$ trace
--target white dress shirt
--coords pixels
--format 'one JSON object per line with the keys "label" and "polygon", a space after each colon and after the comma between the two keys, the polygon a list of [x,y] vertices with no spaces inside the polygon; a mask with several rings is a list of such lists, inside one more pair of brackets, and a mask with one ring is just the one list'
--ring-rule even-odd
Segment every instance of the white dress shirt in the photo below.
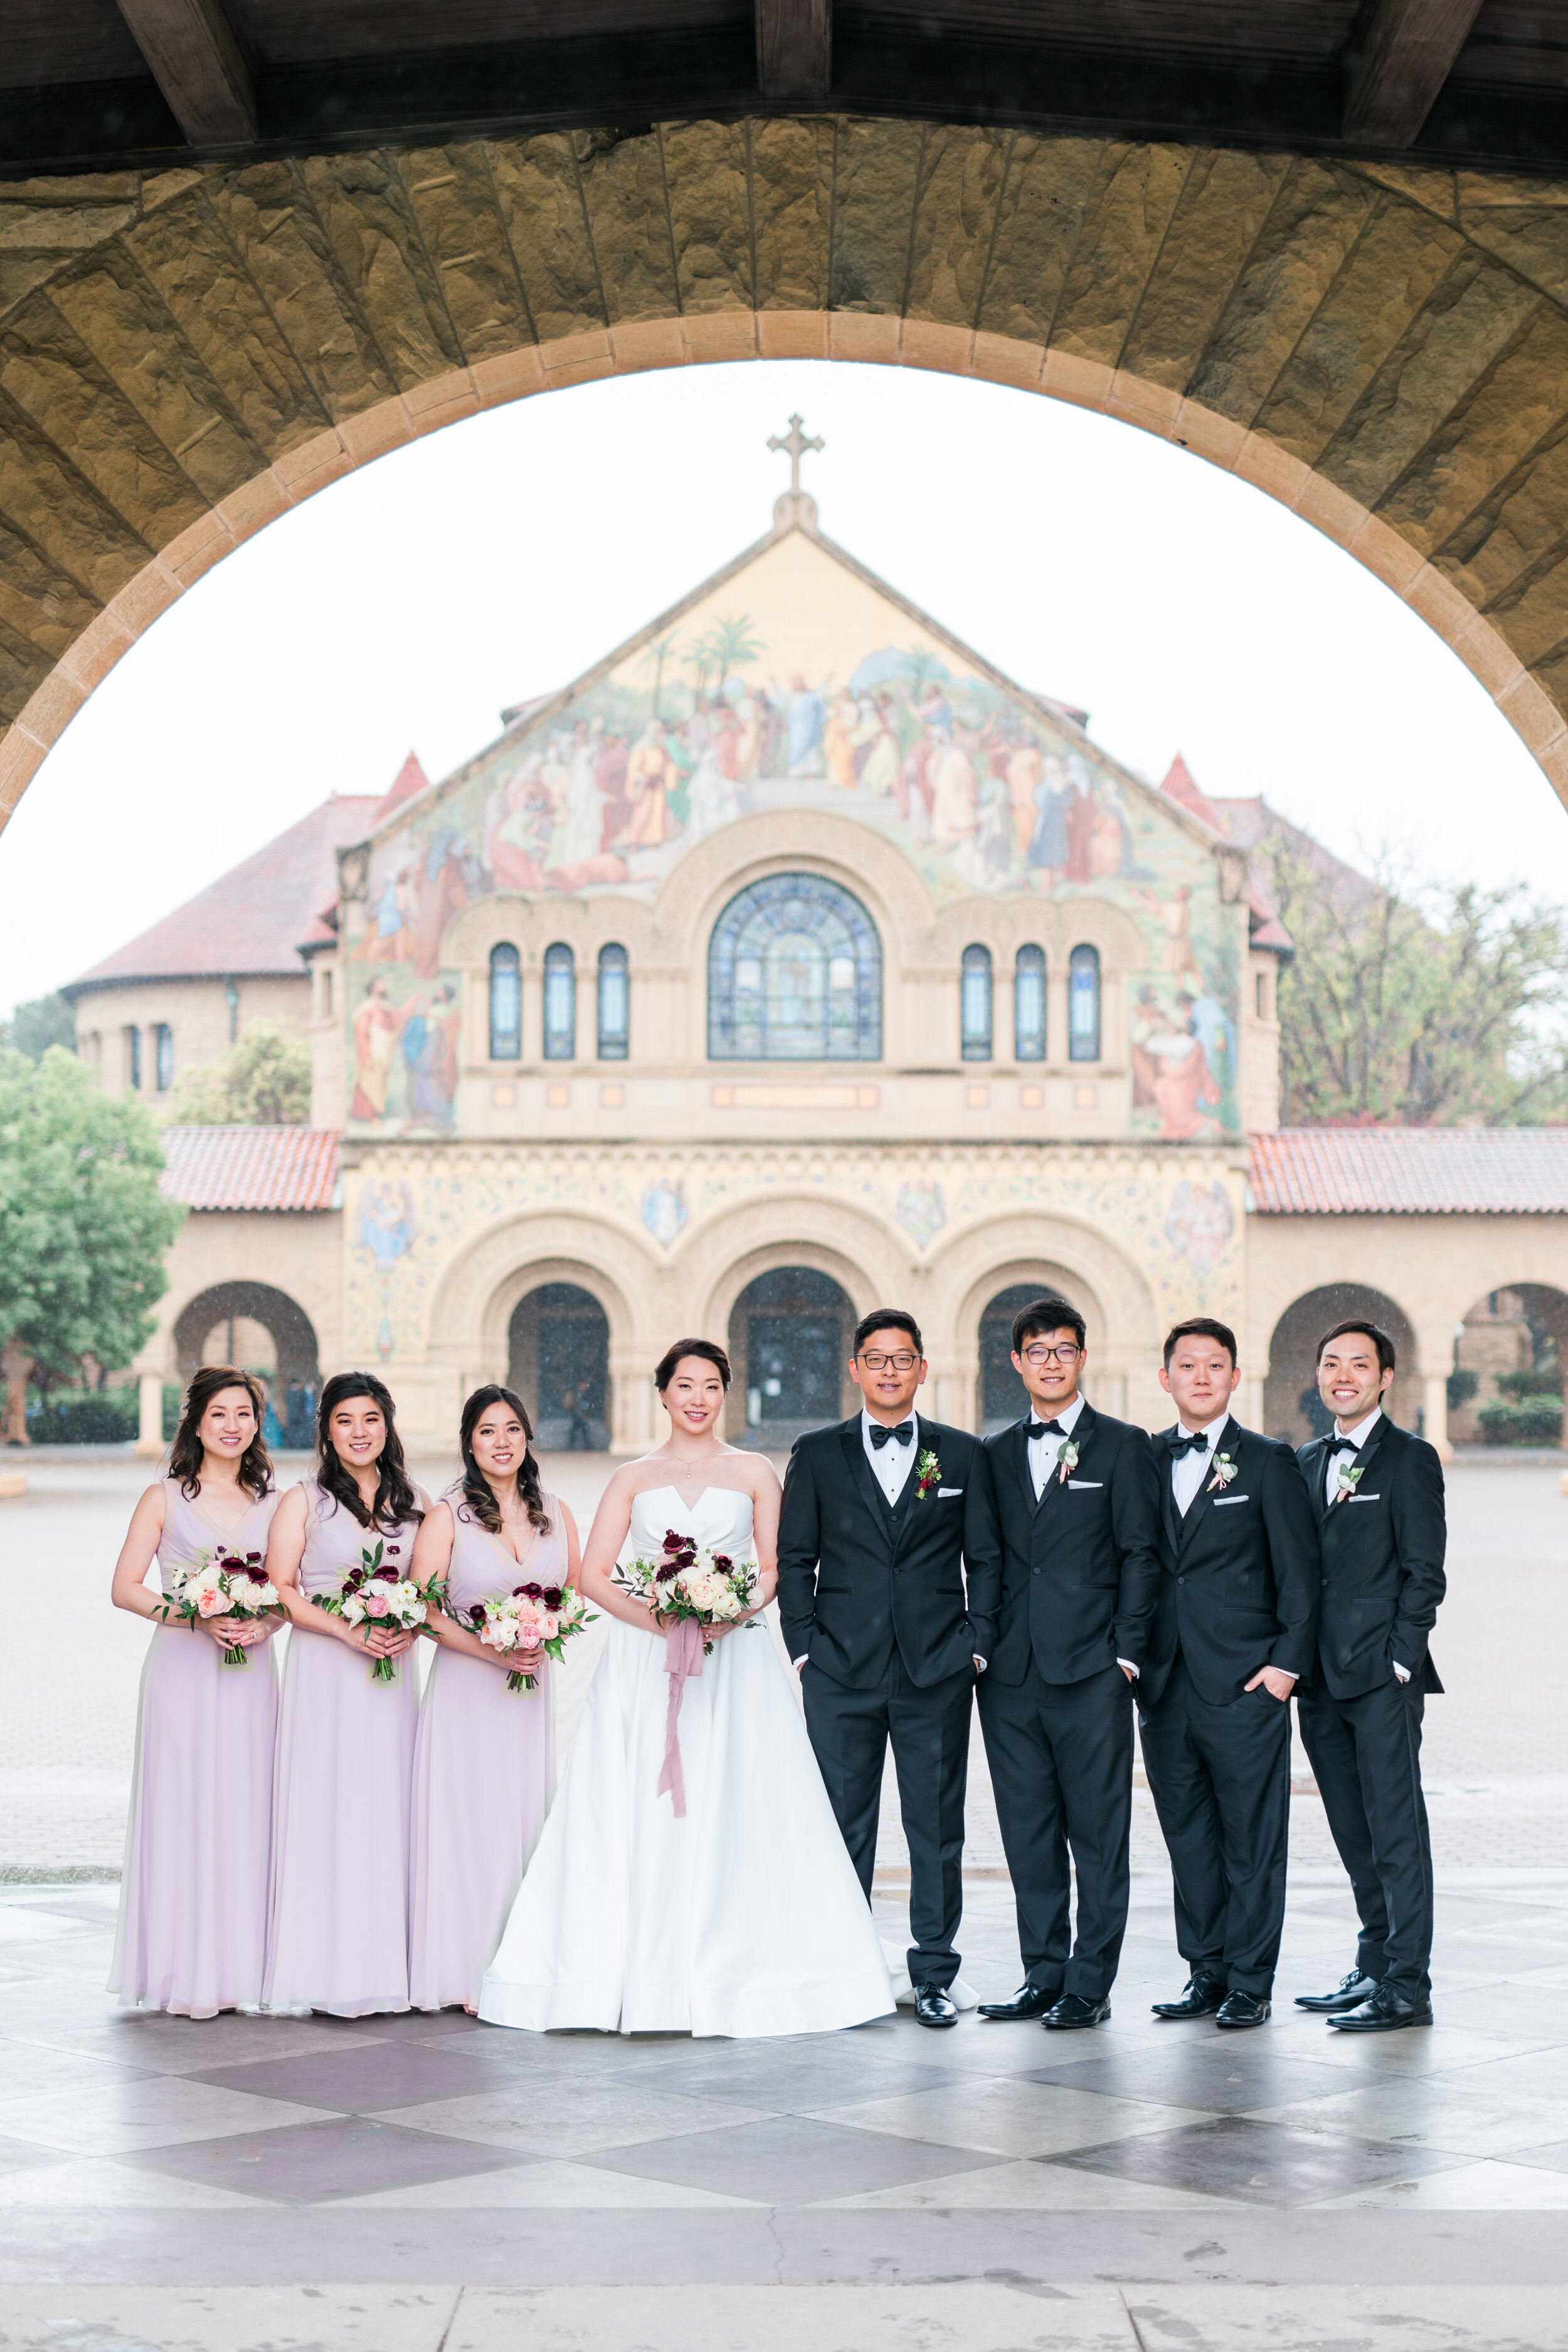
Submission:
{"label": "white dress shirt", "polygon": [[[1058,1469],[1062,1447],[1074,1430],[1085,1402],[1081,1395],[1076,1395],[1070,1407],[1045,1417],[1056,1419],[1061,1425],[1063,1436],[1043,1434],[1031,1438],[1026,1444],[1026,1454],[1037,1502],[1040,1499]],[[1035,1400],[1030,1400],[1031,1419],[1037,1417],[1039,1409]]]}
{"label": "white dress shirt", "polygon": [[[1337,1420],[1331,1436],[1336,1440],[1352,1440],[1359,1449],[1365,1445],[1382,1415],[1382,1407],[1376,1405],[1369,1414],[1349,1428],[1342,1428]],[[1339,1489],[1339,1470],[1347,1458],[1340,1454],[1331,1454],[1328,1459],[1325,1481],[1325,1500],[1331,1505]],[[1392,1663],[1396,1678],[1402,1683],[1408,1683],[1412,1671],[1394,1659]]]}
{"label": "white dress shirt", "polygon": [[1228,1413],[1201,1432],[1191,1431],[1178,1417],[1177,1428],[1181,1437],[1200,1436],[1203,1443],[1171,1462],[1172,1494],[1179,1514],[1184,1517],[1211,1474],[1215,1454],[1218,1451],[1230,1417]]}
{"label": "white dress shirt", "polygon": [[912,1470],[920,1446],[918,1417],[911,1412],[908,1418],[915,1424],[910,1444],[903,1444],[890,1435],[879,1448],[872,1443],[872,1429],[884,1426],[863,1409],[861,1416],[862,1444],[872,1474],[890,1507],[896,1505]]}

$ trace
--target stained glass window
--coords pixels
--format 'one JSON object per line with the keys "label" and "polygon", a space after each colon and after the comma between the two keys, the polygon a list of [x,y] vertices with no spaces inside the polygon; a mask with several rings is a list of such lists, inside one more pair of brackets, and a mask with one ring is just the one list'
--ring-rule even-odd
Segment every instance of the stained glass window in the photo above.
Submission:
{"label": "stained glass window", "polygon": [[1017,950],[1015,973],[1015,1058],[1018,1061],[1040,1061],[1046,1057],[1047,1030],[1046,954],[1038,945],[1026,945]]}
{"label": "stained glass window", "polygon": [[1101,1000],[1100,955],[1095,948],[1085,943],[1072,949],[1068,970],[1068,1055],[1071,1061],[1097,1061],[1100,1056]]}
{"label": "stained glass window", "polygon": [[709,1054],[712,1059],[878,1059],[881,1051],[881,960],[879,938],[866,910],[850,893],[822,877],[780,874],[749,886],[726,906],[711,934],[709,961]]}
{"label": "stained glass window", "polygon": [[608,944],[600,950],[598,960],[597,1008],[597,1051],[600,1060],[616,1060],[627,1058],[629,1037],[629,961],[626,950],[619,944]]}
{"label": "stained glass window", "polygon": [[491,1059],[518,1059],[521,1052],[521,960],[517,947],[504,942],[492,949],[489,961],[489,1055]]}
{"label": "stained glass window", "polygon": [[546,949],[543,966],[543,1058],[572,1061],[575,1055],[575,1024],[576,1013],[574,958],[571,947],[558,942]]}
{"label": "stained glass window", "polygon": [[962,961],[961,982],[961,1053],[965,1060],[989,1060],[992,1054],[992,959],[988,949],[974,943],[964,950]]}

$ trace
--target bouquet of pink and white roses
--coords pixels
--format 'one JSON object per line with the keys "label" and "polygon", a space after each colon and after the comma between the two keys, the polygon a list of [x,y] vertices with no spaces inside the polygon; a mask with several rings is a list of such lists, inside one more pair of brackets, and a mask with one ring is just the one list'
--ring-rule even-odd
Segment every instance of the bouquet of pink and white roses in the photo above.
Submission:
{"label": "bouquet of pink and white roses", "polygon": [[[561,1664],[565,1642],[597,1620],[583,1595],[571,1586],[545,1586],[531,1581],[505,1593],[471,1604],[466,1614],[482,1643],[505,1655],[524,1649],[542,1653]],[[536,1674],[516,1667],[506,1675],[507,1690],[532,1694],[539,1685]]]}
{"label": "bouquet of pink and white roses", "polygon": [[[691,1620],[703,1626],[732,1624],[749,1617],[756,1623],[758,1572],[755,1565],[699,1545],[690,1537],[668,1529],[658,1558],[637,1557],[616,1564],[610,1578],[617,1588],[673,1623]],[[703,1654],[711,1654],[712,1643],[704,1639]]]}
{"label": "bouquet of pink and white roses", "polygon": [[[398,1546],[379,1540],[363,1550],[361,1566],[349,1571],[337,1593],[312,1594],[317,1605],[353,1626],[367,1624],[393,1632],[426,1633],[430,1604],[439,1604],[442,1591],[437,1582],[423,1588],[406,1577],[397,1564]],[[398,1681],[397,1662],[386,1656],[375,1659],[370,1679],[374,1683],[395,1684]]]}
{"label": "bouquet of pink and white roses", "polygon": [[[255,1617],[282,1614],[276,1589],[268,1580],[259,1551],[241,1555],[223,1550],[200,1554],[191,1568],[174,1570],[174,1588],[155,1612],[167,1622],[172,1616],[194,1623],[219,1618]],[[222,1646],[221,1663],[227,1667],[248,1664],[248,1649],[229,1642]]]}

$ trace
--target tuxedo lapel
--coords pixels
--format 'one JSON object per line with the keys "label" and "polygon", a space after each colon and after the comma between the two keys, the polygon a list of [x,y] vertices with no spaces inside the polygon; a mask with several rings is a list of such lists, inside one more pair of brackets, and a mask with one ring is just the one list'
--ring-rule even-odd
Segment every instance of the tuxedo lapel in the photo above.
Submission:
{"label": "tuxedo lapel", "polygon": [[1017,1483],[1019,1503],[1026,1519],[1032,1518],[1037,1506],[1029,1465],[1029,1446],[1026,1420],[1016,1424],[1008,1433],[1007,1456],[1013,1475]]}
{"label": "tuxedo lapel", "polygon": [[1209,1454],[1205,1476],[1194,1499],[1181,1520],[1177,1554],[1184,1554],[1190,1547],[1197,1526],[1207,1517],[1216,1488],[1215,1485],[1214,1463],[1219,1452],[1226,1447],[1226,1433],[1234,1424],[1228,1415],[1218,1430]]}
{"label": "tuxedo lapel", "polygon": [[[1062,1444],[1074,1444],[1079,1451],[1079,1459],[1069,1476],[1089,1466],[1083,1458],[1090,1444],[1097,1418],[1086,1399],[1069,1436]],[[1061,1452],[1058,1448],[1056,1465],[1035,1507],[1037,1515],[1049,1509],[1056,1504],[1067,1482],[1062,1474]],[[1026,1465],[1025,1475],[1031,1497],[1034,1486]]]}
{"label": "tuxedo lapel", "polygon": [[885,1496],[872,1475],[866,1454],[860,1422],[858,1418],[840,1426],[840,1439],[851,1476],[867,1506],[869,1514],[891,1551],[895,1542],[895,1523]]}
{"label": "tuxedo lapel", "polygon": [[1157,1456],[1161,1484],[1160,1493],[1162,1521],[1172,1560],[1180,1548],[1183,1522],[1175,1503],[1173,1484],[1173,1461],[1161,1442],[1176,1433],[1174,1424],[1170,1432],[1162,1433],[1156,1444],[1161,1449]]}
{"label": "tuxedo lapel", "polygon": [[[1365,1484],[1365,1473],[1374,1459],[1389,1424],[1384,1412],[1380,1417],[1370,1437],[1350,1460],[1348,1466],[1361,1470],[1363,1475],[1357,1486]],[[1333,1517],[1342,1507],[1338,1500],[1331,1504],[1327,1498],[1326,1463],[1320,1465],[1319,1476],[1320,1491],[1325,1497],[1321,1507],[1323,1517]],[[1326,1438],[1323,1442],[1325,1453],[1330,1440]]]}
{"label": "tuxedo lapel", "polygon": [[892,1548],[896,1559],[912,1526],[916,1511],[922,1507],[917,1500],[920,1456],[928,1445],[930,1433],[928,1427],[917,1413],[911,1461],[897,1502],[889,1507],[892,1528]]}

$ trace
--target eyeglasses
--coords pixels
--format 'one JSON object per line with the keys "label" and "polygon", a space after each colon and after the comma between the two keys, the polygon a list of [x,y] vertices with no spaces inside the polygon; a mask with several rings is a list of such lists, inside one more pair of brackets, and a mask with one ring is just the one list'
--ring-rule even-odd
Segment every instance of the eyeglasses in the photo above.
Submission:
{"label": "eyeglasses", "polygon": [[1059,1346],[1035,1345],[1023,1349],[1025,1359],[1032,1367],[1038,1368],[1047,1363],[1071,1364],[1081,1352],[1075,1343],[1067,1343]]}
{"label": "eyeglasses", "polygon": [[868,1371],[877,1373],[888,1369],[905,1374],[916,1368],[921,1360],[914,1352],[905,1351],[890,1355],[876,1352],[864,1352],[859,1360]]}

